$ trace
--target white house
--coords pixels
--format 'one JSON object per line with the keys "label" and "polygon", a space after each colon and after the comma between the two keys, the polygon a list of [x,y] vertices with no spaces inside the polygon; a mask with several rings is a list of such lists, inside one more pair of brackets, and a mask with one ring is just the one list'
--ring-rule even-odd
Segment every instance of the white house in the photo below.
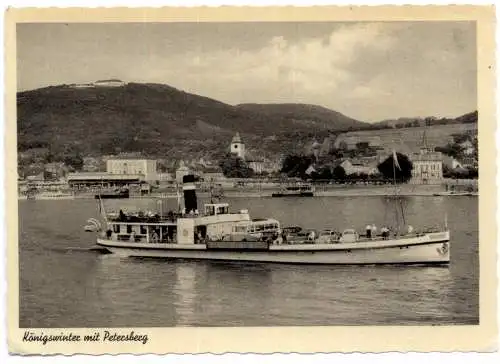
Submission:
{"label": "white house", "polygon": [[374,175],[379,173],[377,166],[371,165],[367,165],[357,162],[353,162],[347,159],[340,164],[340,165],[344,170],[346,173],[346,175],[359,174]]}
{"label": "white house", "polygon": [[438,184],[442,182],[443,178],[443,158],[442,153],[433,151],[432,149],[426,148],[422,148],[419,153],[413,155],[411,160],[413,165],[411,183],[418,184]]}
{"label": "white house", "polygon": [[463,154],[469,156],[473,154],[474,154],[475,149],[474,146],[474,144],[468,139],[459,144],[462,149]]}
{"label": "white house", "polygon": [[142,175],[144,181],[151,182],[158,181],[157,164],[157,160],[139,159],[108,159],[106,162],[106,167],[107,173],[111,174],[134,175]]}

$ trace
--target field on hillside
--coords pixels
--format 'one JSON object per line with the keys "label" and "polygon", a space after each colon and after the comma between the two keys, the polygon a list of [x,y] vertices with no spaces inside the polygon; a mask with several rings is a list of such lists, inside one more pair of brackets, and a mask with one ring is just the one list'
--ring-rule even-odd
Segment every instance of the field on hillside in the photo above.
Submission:
{"label": "field on hillside", "polygon": [[394,149],[402,153],[408,154],[417,152],[422,145],[424,130],[426,135],[427,145],[431,147],[443,146],[450,142],[454,141],[452,135],[466,132],[467,131],[472,131],[477,128],[477,124],[472,123],[468,124],[461,124],[439,125],[428,127],[419,127],[411,128],[391,129],[373,130],[350,132],[340,134],[336,139],[334,144],[337,148],[341,142],[349,142],[349,144],[359,142],[367,141],[375,137],[379,137],[381,146],[387,150]]}

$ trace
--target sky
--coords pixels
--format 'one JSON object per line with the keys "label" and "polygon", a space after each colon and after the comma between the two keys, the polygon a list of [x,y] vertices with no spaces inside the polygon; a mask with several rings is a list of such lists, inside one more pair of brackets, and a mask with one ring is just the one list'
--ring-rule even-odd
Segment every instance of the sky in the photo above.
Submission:
{"label": "sky", "polygon": [[17,82],[19,91],[60,84],[83,83],[104,79],[117,78],[127,82],[150,82],[167,84],[182,90],[216,99],[230,104],[247,103],[306,103],[324,106],[359,120],[370,122],[396,118],[424,116],[455,117],[477,109],[476,27],[474,22],[415,22],[401,22],[241,23],[181,23],[19,24],[17,30]]}

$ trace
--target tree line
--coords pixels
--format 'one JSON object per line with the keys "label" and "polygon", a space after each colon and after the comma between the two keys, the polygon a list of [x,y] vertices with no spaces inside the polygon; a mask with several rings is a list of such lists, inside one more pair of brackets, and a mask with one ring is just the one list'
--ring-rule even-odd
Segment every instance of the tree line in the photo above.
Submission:
{"label": "tree line", "polygon": [[[287,154],[283,160],[280,171],[281,175],[285,175],[290,178],[298,178],[303,180],[348,182],[359,181],[371,182],[369,181],[406,183],[411,179],[413,166],[411,162],[407,156],[397,152],[397,167],[393,167],[395,166],[392,154],[377,166],[378,173],[375,175],[370,175],[366,173],[356,173],[348,174],[342,165],[338,163],[334,164],[322,164],[318,163],[315,156],[304,154]],[[219,165],[224,175],[229,178],[250,178],[255,176],[255,171],[252,170],[245,161],[235,156],[229,154],[221,160]]]}

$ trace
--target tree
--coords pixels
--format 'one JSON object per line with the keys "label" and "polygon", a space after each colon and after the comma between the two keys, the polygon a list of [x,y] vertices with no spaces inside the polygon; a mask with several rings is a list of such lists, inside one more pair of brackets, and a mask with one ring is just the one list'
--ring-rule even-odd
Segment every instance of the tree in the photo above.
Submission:
{"label": "tree", "polygon": [[248,167],[244,160],[240,158],[231,155],[222,160],[219,165],[221,168],[225,177],[232,178],[249,178],[254,175],[254,171]]}
{"label": "tree", "polygon": [[462,155],[463,151],[463,149],[459,144],[453,143],[454,144],[448,143],[446,146],[442,147],[436,147],[435,150],[444,154],[450,156],[454,158],[458,158]]}
{"label": "tree", "polygon": [[408,182],[411,178],[412,174],[413,165],[409,159],[406,155],[400,153],[396,153],[396,157],[400,168],[394,165],[394,160],[393,155],[389,156],[388,158],[378,165],[378,169],[381,174],[387,179],[391,179],[391,180],[395,178],[396,182],[400,183],[404,183]]}
{"label": "tree", "polygon": [[81,171],[83,167],[84,162],[82,157],[78,154],[73,154],[75,155],[68,155],[64,157],[63,161],[66,166],[71,167],[75,170],[77,171]]}
{"label": "tree", "polygon": [[327,166],[323,166],[317,171],[312,173],[311,176],[313,179],[318,180],[331,180],[333,177],[331,169]]}
{"label": "tree", "polygon": [[336,180],[340,180],[342,181],[346,179],[346,174],[345,170],[342,166],[338,165],[333,170],[333,178]]}
{"label": "tree", "polygon": [[282,165],[281,172],[286,174],[290,177],[297,177],[306,178],[307,176],[306,172],[309,167],[313,164],[314,158],[310,156],[296,154],[286,155],[283,160]]}

